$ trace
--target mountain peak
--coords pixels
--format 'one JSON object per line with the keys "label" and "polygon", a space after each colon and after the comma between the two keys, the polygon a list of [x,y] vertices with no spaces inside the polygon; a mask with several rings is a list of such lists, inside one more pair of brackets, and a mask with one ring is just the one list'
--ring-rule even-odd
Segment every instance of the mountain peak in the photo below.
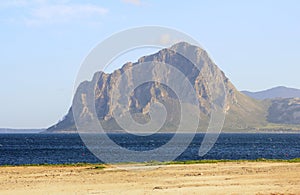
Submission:
{"label": "mountain peak", "polygon": [[186,42],[179,42],[175,44],[168,48],[169,49],[177,51],[181,53],[183,52],[184,53],[196,53],[201,54],[199,53],[205,52],[206,54],[206,51],[200,47],[195,45],[190,44]]}
{"label": "mountain peak", "polygon": [[178,42],[174,44],[169,48],[171,48],[176,47],[174,48],[181,47],[194,47],[194,45],[188,43],[183,41],[179,42]]}

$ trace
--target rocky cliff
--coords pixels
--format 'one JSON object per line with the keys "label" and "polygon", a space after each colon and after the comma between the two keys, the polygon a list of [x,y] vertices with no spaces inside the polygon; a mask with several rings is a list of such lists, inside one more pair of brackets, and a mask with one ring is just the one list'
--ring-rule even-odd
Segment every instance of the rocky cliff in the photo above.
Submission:
{"label": "rocky cliff", "polygon": [[[220,69],[214,63],[209,57],[206,51],[200,48],[187,43],[181,42],[169,48],[163,49],[152,55],[142,57],[135,63],[127,63],[121,68],[110,74],[99,72],[95,73],[93,80],[84,82],[79,86],[73,101],[79,105],[80,116],[75,116],[85,118],[87,122],[91,119],[98,118],[104,128],[109,131],[121,129],[114,117],[113,113],[118,109],[118,113],[121,115],[129,111],[133,118],[140,123],[146,123],[149,119],[149,111],[151,103],[160,102],[167,110],[167,118],[164,124],[163,128],[171,132],[178,124],[179,119],[177,113],[180,112],[180,103],[178,99],[178,94],[166,85],[156,81],[163,77],[164,82],[171,82],[167,79],[172,78],[170,70],[163,64],[169,64],[181,72],[193,87],[194,91],[182,91],[187,96],[192,96],[194,92],[196,95],[200,112],[201,124],[198,129],[204,132],[213,109],[212,105],[217,101],[212,94],[219,90],[219,86],[211,86],[211,83],[224,83],[223,89],[225,95],[224,102],[220,103],[226,115],[224,130],[250,129],[265,124],[267,115],[267,107],[261,102],[253,99],[239,92]],[[49,132],[71,131],[76,129],[72,109],[71,108],[63,120],[48,129]],[[145,83],[135,88],[125,106],[117,101],[112,105],[112,99],[116,97],[121,98],[122,94],[121,91],[125,91],[134,85],[134,81],[137,77],[141,78],[146,77],[153,81]],[[88,99],[93,93],[96,116],[91,111],[89,106],[92,102]],[[148,62],[153,65],[145,66],[137,72],[132,69]],[[188,54],[188,59],[179,54],[182,52]],[[118,83],[119,78],[122,77],[122,82]],[[179,53],[174,51],[181,51]]]}

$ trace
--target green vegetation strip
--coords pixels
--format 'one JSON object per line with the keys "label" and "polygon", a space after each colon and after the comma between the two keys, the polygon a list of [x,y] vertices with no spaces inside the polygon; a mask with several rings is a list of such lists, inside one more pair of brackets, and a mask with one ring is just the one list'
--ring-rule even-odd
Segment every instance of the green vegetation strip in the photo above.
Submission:
{"label": "green vegetation strip", "polygon": [[238,163],[245,162],[281,162],[294,163],[298,163],[300,162],[300,158],[291,159],[287,160],[279,159],[269,159],[259,158],[261,159],[249,160],[198,160],[180,161],[176,161],[166,162],[164,163],[168,165],[177,164],[196,164],[211,163],[215,163],[230,162],[234,162]]}
{"label": "green vegetation strip", "polygon": [[[295,163],[300,163],[300,158],[291,159],[287,160],[279,159],[269,159],[259,158],[261,159],[251,160],[202,160],[198,160],[178,161],[163,162],[155,161],[141,163],[135,162],[118,163],[119,165],[134,164],[144,164],[145,166],[164,165],[178,165],[182,164],[182,165],[193,164],[197,164],[218,163],[232,163],[253,162],[267,162],[274,163],[278,162]],[[95,163],[96,164],[90,163],[70,163],[66,164],[33,164],[13,165],[0,165],[0,167],[8,167],[29,166],[42,166],[61,167],[82,167],[91,166],[93,170],[94,169],[103,169],[107,167],[107,164]]]}

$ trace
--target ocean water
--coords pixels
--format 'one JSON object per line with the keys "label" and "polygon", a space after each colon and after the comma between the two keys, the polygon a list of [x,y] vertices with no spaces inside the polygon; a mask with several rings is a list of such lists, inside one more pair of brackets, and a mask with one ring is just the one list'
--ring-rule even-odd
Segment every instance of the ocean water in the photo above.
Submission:
{"label": "ocean water", "polygon": [[[75,134],[0,134],[0,165],[41,164],[88,163],[100,163],[102,162],[89,151],[81,140],[79,135]],[[203,157],[198,157],[198,151],[202,140],[205,134],[197,134],[189,147],[175,160],[222,159],[229,159],[233,160],[240,159],[256,159],[260,158],[273,159],[291,159],[300,157],[300,134],[221,134],[213,148]],[[173,134],[158,134],[150,136],[135,136],[127,134],[110,134],[109,137],[122,147],[132,150],[139,151],[151,150],[161,146],[168,142],[173,136]]]}

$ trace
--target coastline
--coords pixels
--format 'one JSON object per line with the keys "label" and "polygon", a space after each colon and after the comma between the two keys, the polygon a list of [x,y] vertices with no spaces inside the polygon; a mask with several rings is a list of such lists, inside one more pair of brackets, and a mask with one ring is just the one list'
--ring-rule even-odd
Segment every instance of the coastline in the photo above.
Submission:
{"label": "coastline", "polygon": [[[282,130],[280,131],[276,130],[268,129],[266,130],[256,131],[252,130],[246,131],[221,131],[220,134],[300,134],[300,130]],[[40,132],[35,134],[79,134],[79,132],[77,131],[62,131],[60,132]],[[80,134],[125,134],[128,132],[117,131],[113,131],[111,132],[104,133],[86,132],[85,133],[81,132]],[[154,134],[174,134],[178,132],[173,132],[169,131],[171,132],[157,132]],[[196,134],[213,134],[214,133],[200,132],[196,132]],[[195,134],[194,132],[187,132],[185,133],[177,133],[180,134]],[[145,132],[141,132],[142,135]],[[36,133],[31,133],[34,134]]]}
{"label": "coastline", "polygon": [[213,161],[191,162],[187,161],[180,164],[160,164],[156,162],[140,164],[134,163],[114,164],[116,165],[88,164],[58,165],[4,166],[0,166],[0,194],[121,194],[195,194],[199,193],[212,194],[239,194],[243,191],[243,194],[300,194],[300,179],[299,175],[300,169],[300,159],[295,160],[295,163],[270,160],[259,159],[256,161],[230,161],[226,162],[218,161]]}
{"label": "coastline", "polygon": [[8,164],[0,165],[0,169],[2,167],[35,167],[33,166],[40,167],[44,166],[47,167],[82,167],[89,166],[93,167],[93,166],[97,167],[102,166],[105,168],[113,166],[119,166],[125,165],[123,166],[132,165],[146,166],[167,165],[185,165],[202,164],[206,164],[227,163],[300,163],[300,156],[299,158],[287,159],[268,159],[262,158],[256,159],[250,160],[252,159],[240,159],[236,160],[224,159],[209,159],[195,160],[173,161],[159,162],[161,161],[141,162],[123,162],[111,164],[103,163],[92,163],[80,162],[76,163],[54,164],[49,164],[45,163],[39,164],[22,164],[12,165]]}

